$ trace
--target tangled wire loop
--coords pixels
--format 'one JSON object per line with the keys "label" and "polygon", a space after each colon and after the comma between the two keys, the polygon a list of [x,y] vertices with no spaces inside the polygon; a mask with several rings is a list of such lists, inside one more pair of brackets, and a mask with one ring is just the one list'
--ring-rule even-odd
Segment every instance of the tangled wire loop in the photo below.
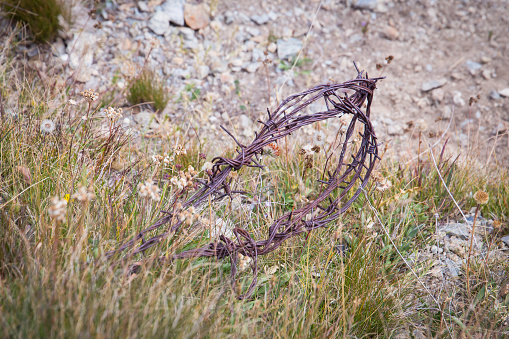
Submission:
{"label": "tangled wire loop", "polygon": [[[268,111],[268,121],[257,121],[263,125],[250,145],[243,145],[229,132],[221,126],[236,142],[238,155],[233,159],[218,157],[213,159],[213,167],[207,182],[199,182],[203,186],[196,190],[187,201],[177,204],[180,194],[172,204],[173,210],[115,250],[107,253],[107,258],[112,258],[115,254],[131,248],[128,257],[145,251],[179,230],[182,223],[177,216],[183,211],[193,206],[198,208],[210,195],[220,194],[220,198],[233,195],[227,178],[232,170],[239,171],[243,166],[264,168],[258,161],[265,147],[309,124],[349,114],[351,119],[342,140],[336,149],[340,149],[336,167],[332,173],[328,171],[326,180],[319,180],[322,189],[317,199],[300,208],[286,213],[274,221],[268,229],[267,239],[255,241],[245,229],[238,227],[233,229],[235,241],[221,234],[218,241],[212,242],[203,247],[184,251],[169,258],[162,257],[160,260],[203,257],[230,258],[232,279],[236,277],[238,253],[252,258],[251,266],[254,278],[247,291],[239,299],[250,297],[257,283],[258,256],[274,251],[286,240],[296,235],[326,226],[349,208],[367,184],[375,163],[379,159],[376,137],[370,119],[370,110],[377,81],[383,78],[370,78],[355,66],[358,74],[357,78],[340,84],[324,84],[286,98],[272,114]],[[327,110],[305,115],[305,108],[322,98],[325,102]],[[349,151],[355,127],[359,123],[363,129],[360,133],[360,145],[356,151]],[[147,240],[144,235],[169,223],[164,231]],[[342,201],[356,184],[355,192],[346,202]],[[335,150],[327,155],[325,171]],[[332,200],[331,195],[337,188],[337,197]],[[365,113],[361,110],[367,100]],[[324,172],[321,179],[326,177]]]}

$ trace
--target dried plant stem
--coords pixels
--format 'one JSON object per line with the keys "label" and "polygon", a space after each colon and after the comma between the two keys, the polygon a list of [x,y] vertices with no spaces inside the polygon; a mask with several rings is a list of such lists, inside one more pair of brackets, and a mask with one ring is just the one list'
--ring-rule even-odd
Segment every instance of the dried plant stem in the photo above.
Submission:
{"label": "dried plant stem", "polygon": [[468,253],[466,271],[466,284],[468,293],[470,294],[470,281],[469,277],[470,269],[470,261],[473,245],[473,240],[475,236],[475,225],[478,214],[479,209],[481,204],[477,204],[471,231],[470,240],[469,252]]}

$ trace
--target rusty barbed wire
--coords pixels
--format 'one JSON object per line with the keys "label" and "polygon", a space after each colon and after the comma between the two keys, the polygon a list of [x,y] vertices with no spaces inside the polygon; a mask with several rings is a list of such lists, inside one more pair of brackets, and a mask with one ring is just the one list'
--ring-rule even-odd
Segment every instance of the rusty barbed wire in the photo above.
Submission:
{"label": "rusty barbed wire", "polygon": [[[323,84],[291,96],[284,100],[274,112],[267,110],[268,118],[265,122],[258,120],[262,127],[250,145],[243,145],[228,131],[222,125],[221,128],[238,144],[237,155],[234,159],[219,156],[212,160],[213,166],[207,181],[198,181],[201,186],[185,202],[181,202],[183,194],[178,194],[171,204],[171,211],[163,211],[166,215],[115,250],[106,253],[106,258],[112,258],[115,254],[131,249],[124,259],[146,251],[179,230],[183,222],[178,217],[180,213],[192,207],[197,208],[211,195],[219,195],[216,199],[244,192],[232,191],[228,179],[230,172],[239,170],[244,166],[262,168],[258,157],[262,155],[265,147],[307,125],[345,115],[351,115],[351,120],[346,130],[340,149],[339,158],[333,172],[327,172],[328,180],[318,180],[322,185],[322,190],[315,200],[298,209],[285,213],[269,226],[267,239],[257,241],[242,227],[233,228],[234,240],[220,234],[219,239],[202,247],[184,251],[169,257],[160,257],[159,261],[203,257],[230,258],[232,279],[236,277],[238,253],[252,258],[251,266],[254,277],[246,293],[238,298],[245,298],[251,295],[257,283],[258,257],[276,250],[285,240],[302,233],[326,226],[349,208],[367,184],[378,156],[377,138],[370,120],[370,112],[377,81],[384,78],[370,78],[354,64],[358,74],[355,79],[340,84]],[[360,134],[360,147],[352,154],[347,151],[357,123],[364,127]],[[323,97],[327,110],[305,115],[304,109]],[[148,239],[144,239],[147,233],[157,230],[168,223],[164,231]],[[358,186],[355,192],[346,202],[342,201],[357,182]],[[340,193],[334,200],[330,195],[338,189]],[[326,168],[335,151],[327,155]],[[365,113],[362,108],[366,102]],[[352,159],[346,159],[349,153]],[[349,96],[349,91],[354,93]]]}

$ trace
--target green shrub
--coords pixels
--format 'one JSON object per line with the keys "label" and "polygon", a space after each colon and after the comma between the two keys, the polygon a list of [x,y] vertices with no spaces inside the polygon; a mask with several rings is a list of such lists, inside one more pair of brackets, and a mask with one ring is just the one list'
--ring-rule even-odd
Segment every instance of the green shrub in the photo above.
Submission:
{"label": "green shrub", "polygon": [[1,2],[3,11],[7,12],[13,19],[27,25],[37,42],[45,42],[53,40],[61,27],[60,26],[58,16],[63,15],[65,19],[69,13],[64,4],[65,3],[58,0],[6,0]]}
{"label": "green shrub", "polygon": [[165,91],[163,81],[153,70],[143,70],[138,77],[134,79],[129,88],[129,92],[127,98],[131,104],[140,104],[144,103],[151,104],[156,110],[161,111],[165,108],[169,100],[168,95]]}

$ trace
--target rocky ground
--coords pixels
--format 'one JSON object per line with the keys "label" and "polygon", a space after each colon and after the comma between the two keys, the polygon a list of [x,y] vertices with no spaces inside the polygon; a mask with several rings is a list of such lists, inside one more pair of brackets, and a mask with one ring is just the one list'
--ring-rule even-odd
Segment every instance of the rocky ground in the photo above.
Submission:
{"label": "rocky ground", "polygon": [[[130,109],[127,101],[116,103],[124,107],[125,122],[142,129],[159,129],[164,119],[178,123],[190,123],[201,132],[203,138],[230,145],[231,141],[218,126],[222,125],[249,139],[257,128],[255,121],[270,107],[274,109],[278,101],[290,94],[324,82],[349,80],[356,75],[352,60],[372,76],[386,75],[376,94],[372,117],[380,140],[389,144],[396,157],[415,153],[412,146],[416,143],[415,122],[420,119],[426,120],[431,142],[448,127],[449,146],[484,155],[484,160],[507,162],[509,107],[509,34],[508,3],[502,0],[484,1],[411,1],[381,0],[263,1],[256,3],[244,1],[210,1],[203,3],[181,0],[119,1],[95,3],[96,13],[89,13],[92,5],[74,5],[73,10],[74,23],[66,26],[51,49],[31,44],[19,45],[18,51],[23,52],[30,67],[35,68],[47,82],[74,83],[77,93],[83,88],[92,88],[105,97],[112,92],[123,93],[130,76],[143,66],[152,68],[164,79],[172,100],[163,112],[153,113],[140,106]],[[333,122],[326,131],[333,135],[336,127]],[[395,57],[389,65],[385,58],[389,56]],[[3,27],[10,23],[3,19]]]}
{"label": "rocky ground", "polygon": [[[451,153],[474,154],[483,163],[489,161],[509,165],[509,16],[509,3],[503,0],[471,1],[336,0],[280,1],[211,0],[202,4],[188,0],[159,0],[143,1],[111,0],[94,5],[97,12],[91,12],[93,5],[76,4],[72,9],[74,22],[65,26],[57,40],[50,47],[20,42],[16,51],[50,88],[72,87],[67,99],[81,100],[76,93],[89,88],[100,93],[100,99],[120,97],[116,105],[124,108],[122,123],[137,133],[159,134],[174,124],[192,126],[201,139],[216,147],[233,145],[233,141],[218,127],[222,125],[247,142],[257,128],[256,119],[265,119],[267,106],[272,109],[288,95],[322,83],[346,81],[355,77],[354,61],[371,76],[386,76],[379,84],[371,114],[377,134],[395,158],[417,155],[418,127],[426,131],[424,139],[432,143],[444,133]],[[462,272],[468,254],[473,213],[458,222],[437,223],[436,244],[420,250],[408,259],[410,264],[427,262],[431,264],[426,283],[435,292],[453,283]],[[123,97],[129,81],[143,67],[151,68],[164,80],[171,100],[162,112],[153,112],[148,105],[132,105]],[[481,216],[478,221],[473,253],[477,256],[508,256],[509,236],[492,240],[493,222]],[[318,128],[330,138],[334,136],[341,123],[336,121]],[[16,93],[9,94],[6,111],[16,115]],[[302,139],[314,135],[314,125],[303,132]],[[1,20],[2,31],[12,23],[5,18]],[[320,105],[313,105],[311,109],[321,110]],[[52,110],[60,108],[57,101]]]}

